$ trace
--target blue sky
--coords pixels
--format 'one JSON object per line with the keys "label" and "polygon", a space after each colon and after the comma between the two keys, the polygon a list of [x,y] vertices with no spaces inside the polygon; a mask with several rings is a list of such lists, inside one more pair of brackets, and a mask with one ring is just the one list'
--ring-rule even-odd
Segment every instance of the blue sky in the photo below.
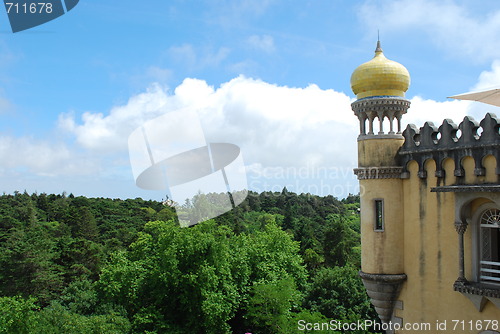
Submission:
{"label": "blue sky", "polygon": [[5,11],[0,11],[0,191],[8,193],[15,191],[69,193],[89,196],[162,198],[166,192],[151,192],[136,188],[128,160],[127,136],[143,122],[170,111],[185,107],[199,108],[208,140],[230,142],[241,146],[251,190],[278,190],[287,185],[289,190],[341,197],[357,190],[352,170],[356,163],[357,122],[349,107],[354,97],[349,85],[350,75],[357,66],[372,58],[379,29],[384,55],[407,66],[412,81],[407,95],[413,106],[403,120],[421,125],[428,120],[438,124],[446,117],[458,122],[468,114],[480,119],[489,111],[498,113],[495,107],[446,99],[451,95],[498,86],[500,75],[500,7],[497,0],[474,1],[470,0],[320,1],[249,0],[179,1],[86,1],[82,0],[71,12],[49,23],[26,31],[12,34]]}

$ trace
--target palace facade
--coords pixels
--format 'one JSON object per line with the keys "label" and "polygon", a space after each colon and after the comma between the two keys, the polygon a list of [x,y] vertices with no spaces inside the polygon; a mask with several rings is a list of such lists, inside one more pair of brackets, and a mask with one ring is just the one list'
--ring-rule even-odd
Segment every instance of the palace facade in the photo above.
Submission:
{"label": "palace facade", "polygon": [[410,101],[404,97],[410,83],[410,75],[404,66],[386,58],[378,42],[374,58],[358,67],[351,76],[351,87],[358,100],[352,103],[352,108],[360,123],[360,133],[358,139],[358,168],[354,169],[360,183],[361,201],[362,267],[360,275],[380,318],[384,323],[397,324],[395,333],[416,333],[418,324],[429,324],[431,333],[500,333],[500,164],[500,120],[492,113],[477,121],[467,116],[457,125],[447,118],[438,126],[428,121],[422,126],[408,125],[403,132],[401,121],[410,108]]}

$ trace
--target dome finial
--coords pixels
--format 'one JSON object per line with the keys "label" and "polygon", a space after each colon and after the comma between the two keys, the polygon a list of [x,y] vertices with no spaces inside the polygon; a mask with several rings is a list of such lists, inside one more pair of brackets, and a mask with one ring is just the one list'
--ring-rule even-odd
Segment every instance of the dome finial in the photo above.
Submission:
{"label": "dome finial", "polygon": [[379,30],[378,29],[378,33],[377,46],[375,51],[376,53],[381,52],[383,52],[382,47],[381,49],[380,38]]}

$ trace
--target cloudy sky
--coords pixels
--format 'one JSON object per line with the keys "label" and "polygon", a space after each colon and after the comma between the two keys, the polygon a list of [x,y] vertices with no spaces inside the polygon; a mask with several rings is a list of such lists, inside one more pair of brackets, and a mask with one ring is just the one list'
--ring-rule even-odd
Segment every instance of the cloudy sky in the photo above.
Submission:
{"label": "cloudy sky", "polygon": [[407,96],[413,104],[403,122],[422,126],[425,121],[432,121],[439,125],[444,118],[451,118],[458,124],[466,114],[480,120],[486,112],[500,113],[496,107],[446,99],[451,95],[500,85],[500,4],[495,0],[433,0],[350,1],[344,0],[211,0],[201,1],[177,0],[119,1],[82,1],[69,13],[44,25],[13,35],[5,11],[0,10],[0,192],[19,191],[57,193],[65,192],[85,196],[162,199],[168,191],[145,191],[135,186],[128,155],[127,140],[131,132],[145,122],[172,111],[187,107],[198,110],[207,141],[233,143],[241,147],[250,188],[255,191],[288,189],[292,191],[341,197],[357,191],[352,169],[356,164],[357,121],[349,107],[355,96],[350,89],[350,75],[357,66],[373,57],[378,29],[385,56],[408,67],[412,82]]}

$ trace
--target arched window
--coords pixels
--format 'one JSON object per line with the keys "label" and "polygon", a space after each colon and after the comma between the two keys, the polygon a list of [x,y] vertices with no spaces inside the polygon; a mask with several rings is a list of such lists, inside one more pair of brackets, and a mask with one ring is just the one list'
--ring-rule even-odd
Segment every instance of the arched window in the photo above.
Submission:
{"label": "arched window", "polygon": [[492,284],[500,284],[500,210],[496,207],[489,207],[481,211],[479,218],[479,239],[479,278],[480,282]]}
{"label": "arched window", "polygon": [[[480,313],[488,300],[500,309],[500,197],[498,192],[485,192],[483,193],[457,193],[456,220],[454,225],[458,235],[458,277],[453,286],[454,290],[469,298]],[[471,258],[466,254],[464,239],[472,243]],[[466,262],[471,263],[471,276],[466,277]],[[467,225],[470,225],[470,230],[467,234]],[[470,258],[471,262],[465,261]]]}

